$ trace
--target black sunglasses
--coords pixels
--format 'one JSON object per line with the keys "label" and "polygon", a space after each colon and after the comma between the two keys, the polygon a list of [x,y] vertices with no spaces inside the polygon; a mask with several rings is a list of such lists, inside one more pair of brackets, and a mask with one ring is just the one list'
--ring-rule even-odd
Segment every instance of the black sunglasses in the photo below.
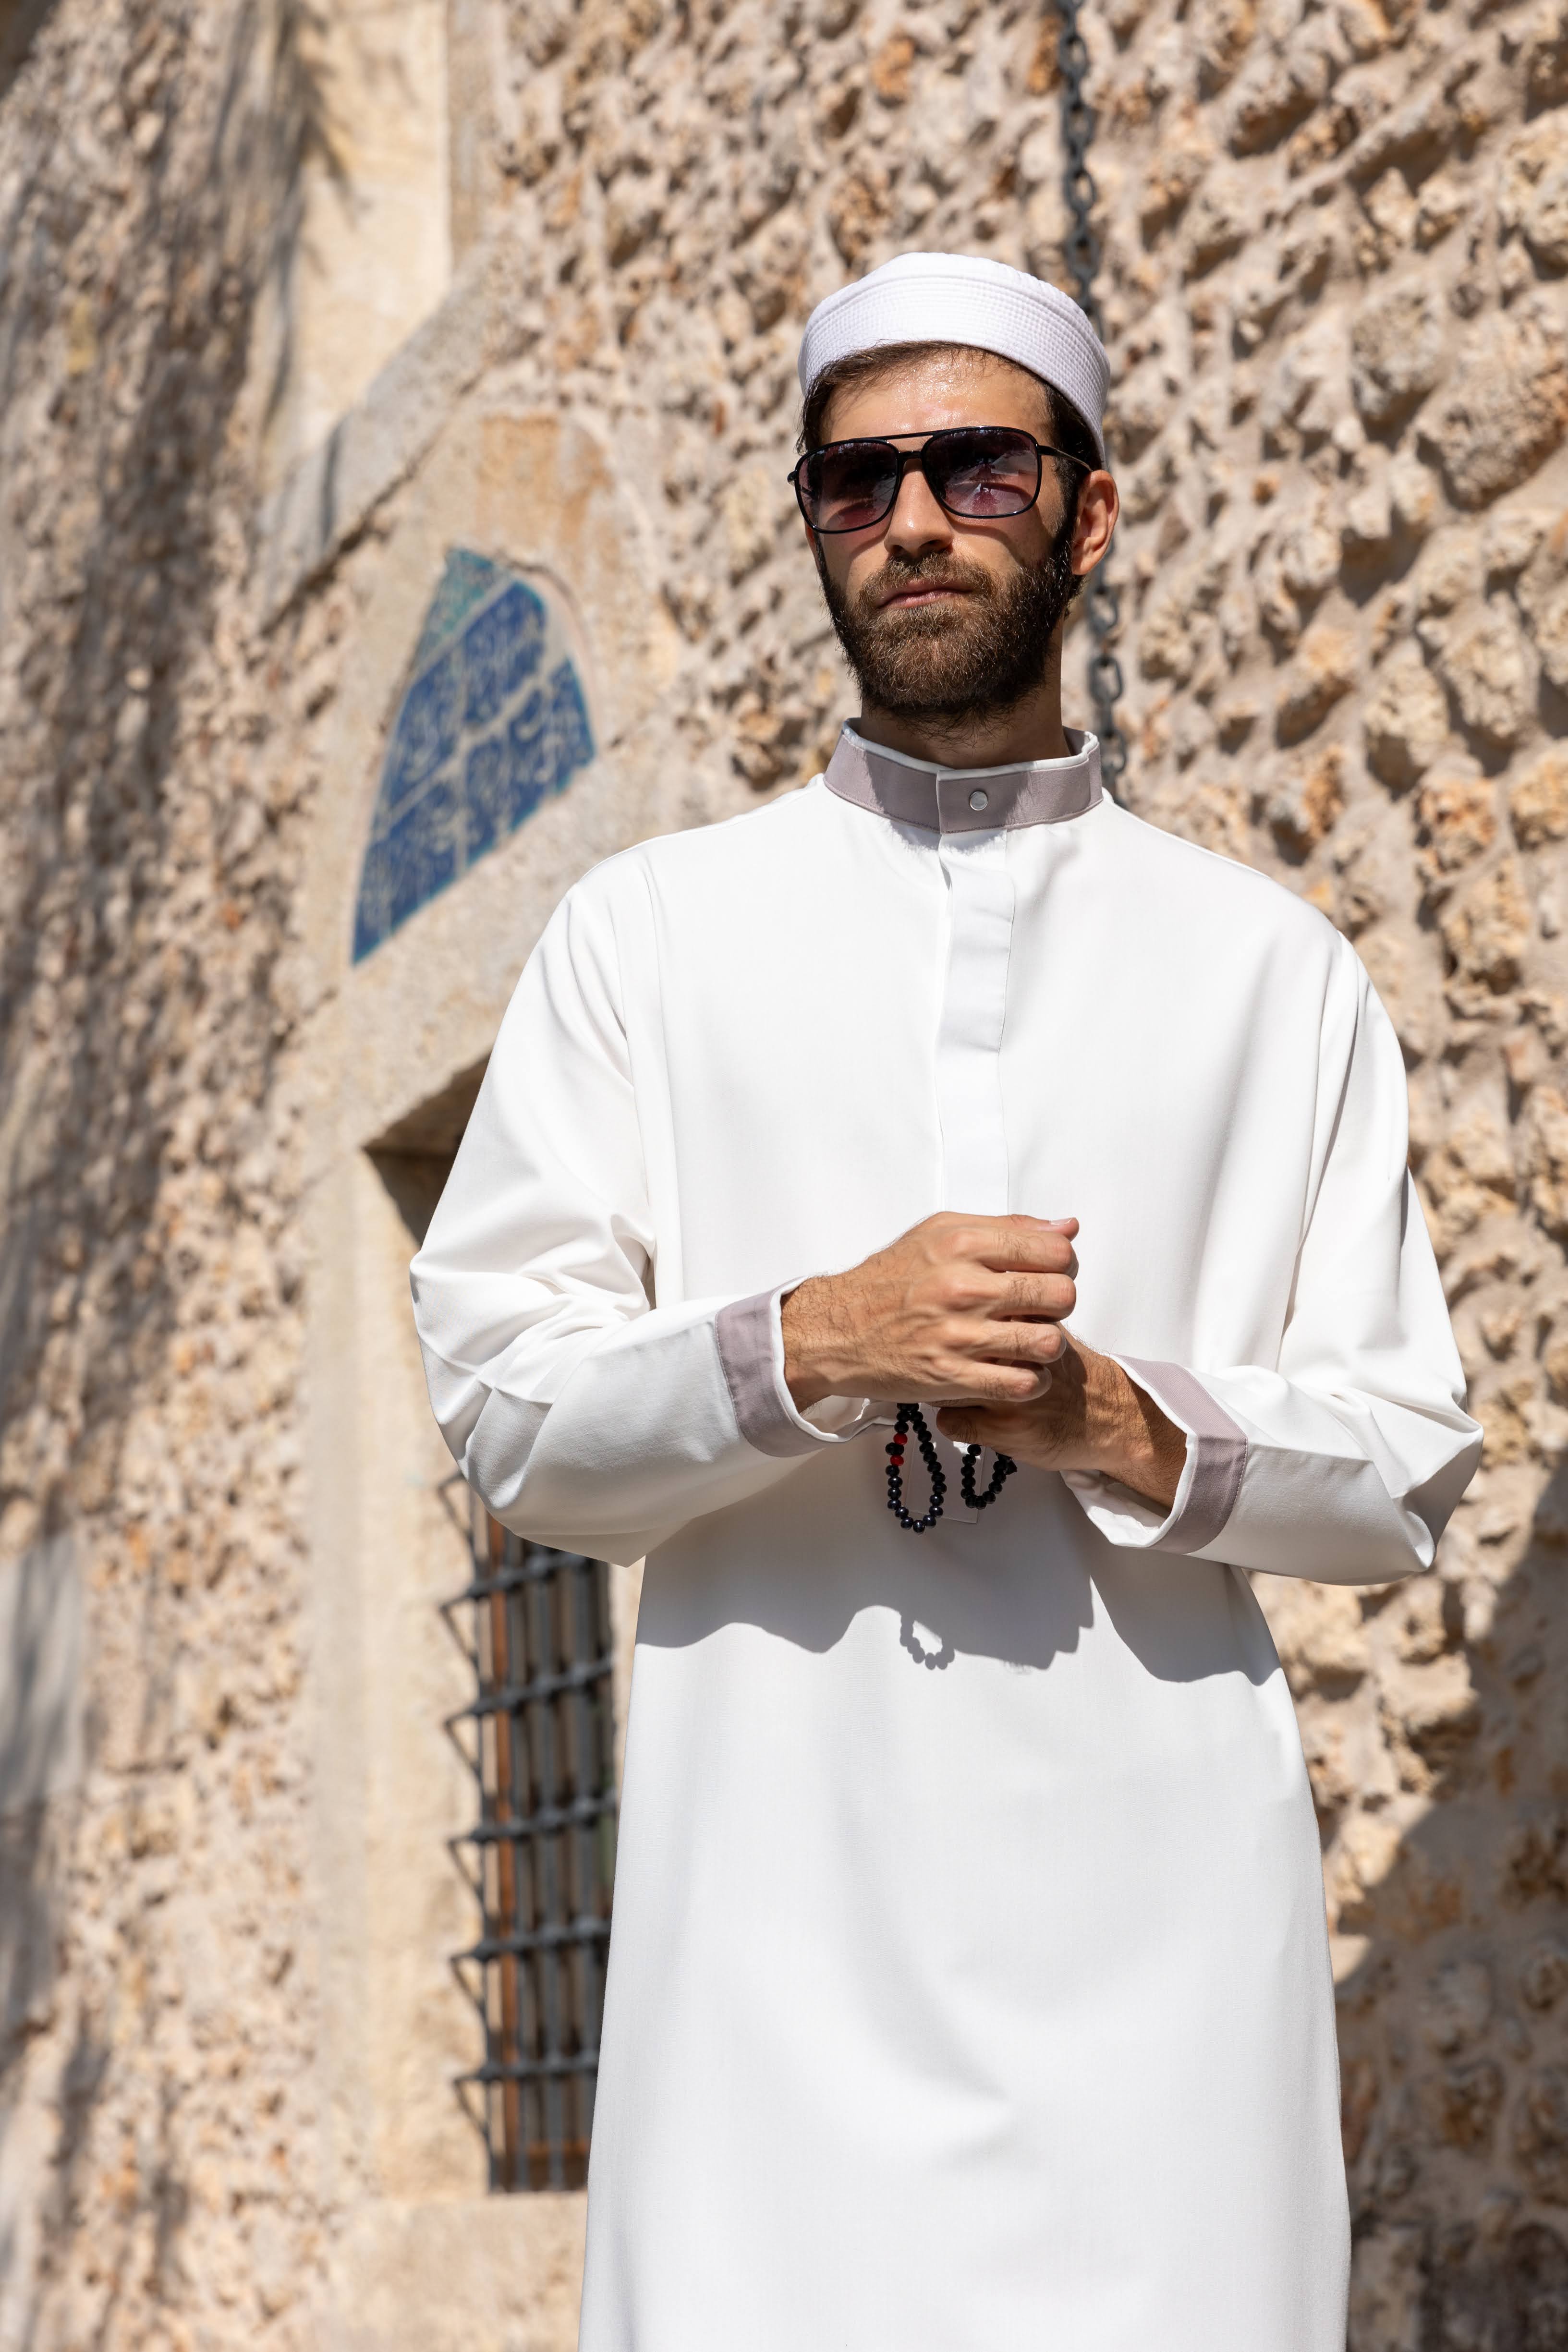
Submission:
{"label": "black sunglasses", "polygon": [[1019,427],[962,426],[931,432],[918,449],[901,451],[893,445],[912,434],[828,443],[803,457],[789,477],[805,520],[817,533],[863,530],[882,522],[894,509],[907,468],[919,467],[935,499],[951,516],[965,520],[989,520],[1019,515],[1033,507],[1039,495],[1045,457],[1063,457],[1087,473],[1093,470],[1086,461],[1038,442]]}

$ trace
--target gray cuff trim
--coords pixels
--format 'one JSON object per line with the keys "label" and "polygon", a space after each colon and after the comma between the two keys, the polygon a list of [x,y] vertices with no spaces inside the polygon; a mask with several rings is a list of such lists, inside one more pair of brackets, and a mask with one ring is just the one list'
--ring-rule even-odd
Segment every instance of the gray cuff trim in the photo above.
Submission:
{"label": "gray cuff trim", "polygon": [[1189,1553],[1204,1549],[1217,1539],[1234,1509],[1247,1460],[1247,1442],[1244,1433],[1194,1373],[1180,1365],[1119,1357],[1126,1371],[1186,1431],[1196,1451],[1187,1500],[1159,1538],[1160,1549]]}
{"label": "gray cuff trim", "polygon": [[728,1304],[720,1309],[714,1321],[719,1355],[740,1433],[757,1451],[774,1457],[792,1457],[815,1451],[822,1440],[793,1422],[780,1395],[773,1345],[773,1320],[778,1291],[767,1291]]}

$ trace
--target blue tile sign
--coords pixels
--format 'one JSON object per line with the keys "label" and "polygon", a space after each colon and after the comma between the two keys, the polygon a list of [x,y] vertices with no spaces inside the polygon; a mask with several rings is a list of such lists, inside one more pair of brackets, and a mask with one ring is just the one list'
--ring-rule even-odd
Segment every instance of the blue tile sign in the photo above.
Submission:
{"label": "blue tile sign", "polygon": [[426,618],[384,761],[360,881],[352,953],[360,961],[423,905],[515,829],[595,755],[584,696],[558,621],[544,600],[510,568],[460,548],[450,552]]}

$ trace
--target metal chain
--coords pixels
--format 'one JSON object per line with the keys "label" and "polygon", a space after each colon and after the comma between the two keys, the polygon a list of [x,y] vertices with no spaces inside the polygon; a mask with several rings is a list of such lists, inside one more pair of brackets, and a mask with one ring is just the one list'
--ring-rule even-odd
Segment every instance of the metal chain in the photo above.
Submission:
{"label": "metal chain", "polygon": [[[1100,259],[1100,246],[1091,220],[1099,191],[1087,163],[1098,121],[1085,90],[1090,58],[1079,27],[1080,0],[1057,0],[1062,19],[1057,56],[1062,79],[1063,189],[1072,225],[1064,247],[1076,297],[1098,333],[1103,334],[1101,312],[1094,287]],[[1121,666],[1110,645],[1120,624],[1120,598],[1102,564],[1087,583],[1082,600],[1095,647],[1088,666],[1088,680],[1100,746],[1102,776],[1113,788],[1127,766],[1127,747],[1114,713],[1125,688]]]}

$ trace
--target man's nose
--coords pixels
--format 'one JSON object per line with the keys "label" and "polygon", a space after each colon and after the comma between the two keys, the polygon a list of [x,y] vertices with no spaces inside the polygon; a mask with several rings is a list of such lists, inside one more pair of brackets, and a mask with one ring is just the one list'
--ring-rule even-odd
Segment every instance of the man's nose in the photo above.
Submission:
{"label": "man's nose", "polygon": [[951,545],[953,534],[951,520],[933,496],[921,468],[912,464],[906,468],[893,509],[884,529],[884,543],[906,555],[931,547]]}

